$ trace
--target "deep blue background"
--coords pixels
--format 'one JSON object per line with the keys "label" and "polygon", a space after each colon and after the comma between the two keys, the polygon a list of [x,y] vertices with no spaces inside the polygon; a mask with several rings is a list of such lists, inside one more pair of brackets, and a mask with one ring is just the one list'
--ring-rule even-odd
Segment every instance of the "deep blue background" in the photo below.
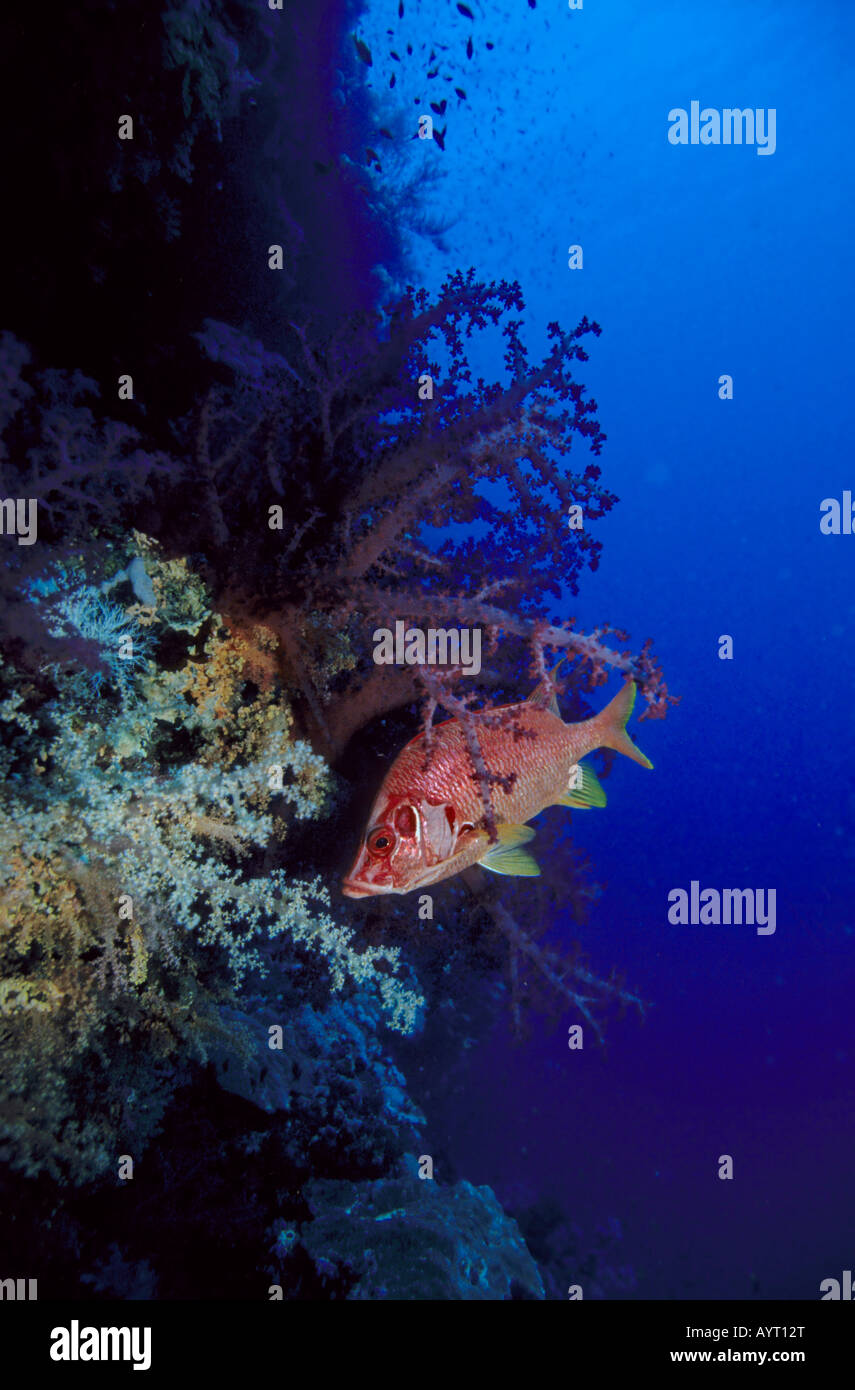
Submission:
{"label": "deep blue background", "polygon": [[[444,252],[414,237],[413,276],[432,289],[457,265],[522,282],[534,348],[553,317],[570,328],[584,312],[604,327],[581,374],[596,398],[605,432],[604,479],[622,501],[598,527],[604,561],[569,607],[586,629],[606,620],[630,630],[635,650],[651,635],[679,704],[664,723],[633,724],[636,740],[656,765],[652,775],[621,759],[609,781],[607,811],[575,818],[574,832],[608,885],[583,936],[595,969],[619,968],[653,1007],[644,1026],[632,1018],[609,1025],[609,1051],[568,1052],[563,1032],[539,1034],[521,1051],[501,1032],[474,1048],[466,1089],[430,1115],[466,1177],[506,1192],[556,1193],[585,1231],[616,1215],[625,1233],[619,1258],[635,1266],[638,1297],[818,1297],[820,1281],[853,1266],[853,838],[853,536],[821,536],[819,502],[855,486],[851,460],[851,114],[849,59],[855,40],[855,12],[842,0],[721,3],[603,0],[571,13],[563,3],[485,2],[467,22],[452,3],[409,5],[403,29],[415,43],[448,43],[468,97],[449,112],[445,154],[426,141],[413,148],[442,178],[425,190],[426,209],[450,220]],[[777,152],[762,157],[751,147],[671,147],[666,113],[695,99],[709,106],[777,108]],[[760,938],[750,926],[672,926],[667,921],[667,892],[698,878],[703,886],[776,889],[777,934]],[[400,37],[396,2],[376,0],[359,30],[380,54],[387,25]],[[397,93],[436,95],[413,65]],[[717,1157],[733,1155],[735,1181],[717,1179]],[[567,246],[583,244],[584,270],[567,269]],[[734,377],[734,400],[717,399],[719,374]],[[718,636],[733,636],[734,660],[718,659]]]}

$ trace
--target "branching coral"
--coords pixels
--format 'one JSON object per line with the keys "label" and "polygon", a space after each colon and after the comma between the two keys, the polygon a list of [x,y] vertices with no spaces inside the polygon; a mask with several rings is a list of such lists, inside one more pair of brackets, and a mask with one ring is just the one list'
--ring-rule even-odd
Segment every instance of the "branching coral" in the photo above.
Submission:
{"label": "branching coral", "polygon": [[[51,518],[59,506],[66,524],[127,525],[134,521],[135,481],[161,499],[151,524],[171,555],[204,554],[219,611],[270,626],[282,640],[284,676],[305,700],[316,734],[335,757],[362,721],[413,699],[412,676],[368,664],[370,634],[381,621],[481,626],[492,641],[503,638],[517,669],[532,641],[575,653],[595,683],[610,667],[631,672],[640,682],[651,713],[663,714],[669,697],[648,643],[637,655],[608,644],[628,638],[605,624],[589,635],[549,613],[565,592],[576,592],[582,568],[597,566],[600,547],[590,528],[616,501],[601,484],[598,464],[574,465],[571,449],[574,434],[598,456],[604,438],[574,366],[588,358],[582,341],[600,329],[584,318],[572,332],[549,325],[549,351],[539,364],[530,363],[520,332],[521,294],[515,283],[479,284],[472,273],[451,276],[434,302],[424,292],[410,293],[384,321],[363,316],[321,344],[306,326],[293,325],[286,350],[272,354],[252,343],[226,331],[229,361],[241,370],[231,389],[215,388],[178,430],[182,457],[173,461],[141,449],[133,431],[112,422],[100,427],[78,397],[91,383],[42,375],[28,416],[22,357],[7,345],[20,457],[30,460],[6,484],[8,491],[44,499]],[[371,672],[363,682],[331,689],[317,655],[332,631],[345,635],[351,660]],[[488,384],[473,373],[481,333],[498,330],[504,344],[505,380]],[[225,330],[211,323],[201,339],[221,359]],[[567,526],[569,507],[579,508],[583,526]],[[31,437],[38,411],[42,430]]]}
{"label": "branching coral", "polygon": [[[451,276],[433,303],[424,292],[409,294],[383,324],[367,318],[348,325],[322,346],[306,327],[295,325],[286,361],[250,345],[236,389],[211,395],[186,433],[197,504],[195,544],[230,554],[222,602],[227,611],[243,608],[268,622],[281,634],[292,682],[301,689],[319,735],[335,756],[360,724],[413,698],[412,675],[368,664],[370,632],[381,622],[480,625],[494,645],[502,636],[517,667],[531,643],[569,650],[585,665],[590,684],[605,678],[608,667],[631,672],[640,682],[651,713],[663,714],[669,697],[648,643],[638,655],[609,646],[608,636],[626,643],[626,635],[605,625],[589,635],[550,615],[549,606],[576,589],[583,566],[596,568],[600,547],[590,528],[616,501],[601,485],[597,463],[573,466],[570,447],[575,434],[598,456],[604,439],[574,367],[588,358],[582,341],[600,328],[584,319],[570,333],[549,325],[550,349],[541,364],[530,363],[520,334],[521,293],[515,284],[480,285],[471,273]],[[308,614],[321,614],[346,633],[366,679],[339,692],[318,690],[306,635]],[[503,382],[473,380],[472,358],[483,330],[502,333],[506,374]],[[211,324],[203,338],[219,356],[222,328]],[[568,527],[568,508],[579,507],[583,526]],[[249,589],[249,576],[264,571],[264,584]],[[240,361],[233,336],[229,360]]]}
{"label": "branching coral", "polygon": [[138,431],[126,424],[96,415],[93,405],[101,393],[98,383],[78,371],[41,370],[27,373],[31,353],[9,333],[0,336],[0,370],[3,380],[4,407],[0,419],[4,431],[14,426],[14,435],[0,451],[0,488],[3,494],[37,499],[41,540],[69,539],[72,535],[89,540],[94,530],[121,512],[128,515],[155,477],[168,474],[168,459],[162,452],[143,449]]}
{"label": "branching coral", "polygon": [[[421,997],[400,977],[398,949],[356,944],[354,929],[334,919],[324,883],[286,864],[290,824],[323,815],[330,798],[330,779],[324,760],[291,734],[292,716],[274,680],[271,634],[235,635],[212,614],[205,637],[183,634],[195,650],[176,671],[151,669],[141,701],[100,704],[97,719],[84,707],[72,679],[55,670],[52,697],[8,668],[3,671],[3,791],[0,797],[0,1028],[5,1056],[0,1155],[30,1175],[43,1171],[78,1182],[104,1172],[120,1151],[141,1152],[193,1062],[205,1062],[212,1042],[240,1049],[221,1015],[221,1005],[249,978],[258,986],[277,962],[302,957],[307,973],[326,977],[329,989],[373,996],[392,1028],[408,1032],[415,1024]],[[165,594],[163,565],[149,554],[154,593]],[[216,736],[225,716],[230,723],[228,743]]]}
{"label": "branching coral", "polygon": [[[279,868],[269,868],[261,878],[236,872],[235,864],[210,852],[212,844],[240,858],[272,841],[274,803],[281,818],[289,803],[298,818],[318,815],[323,809],[327,788],[322,759],[272,726],[252,761],[228,769],[193,761],[154,772],[144,770],[156,736],[157,708],[149,704],[105,724],[79,727],[75,716],[62,709],[51,711],[56,736],[38,755],[45,771],[30,796],[30,805],[18,801],[8,812],[0,866],[8,883],[16,854],[31,862],[52,852],[77,865],[96,862],[111,872],[118,889],[151,912],[162,911],[174,929],[194,932],[202,942],[222,947],[237,982],[262,963],[252,937],[263,929],[273,936],[283,930],[329,958],[336,989],[349,977],[368,982],[378,959],[394,965],[398,952],[377,950],[362,957],[348,946],[351,933],[334,922],[325,910],[329,896],[320,881],[296,881]],[[399,1020],[407,1009],[396,997],[391,981],[383,977],[378,985]]]}
{"label": "branching coral", "polygon": [[[90,588],[84,588],[64,595],[49,607],[51,622],[49,629],[52,636],[66,639],[66,644],[73,646],[76,637],[96,648],[94,657],[109,678],[125,697],[131,697],[134,678],[146,665],[150,652],[150,643],[146,632],[119,606],[110,602],[101,594]],[[100,683],[101,671],[95,671],[96,685]]]}

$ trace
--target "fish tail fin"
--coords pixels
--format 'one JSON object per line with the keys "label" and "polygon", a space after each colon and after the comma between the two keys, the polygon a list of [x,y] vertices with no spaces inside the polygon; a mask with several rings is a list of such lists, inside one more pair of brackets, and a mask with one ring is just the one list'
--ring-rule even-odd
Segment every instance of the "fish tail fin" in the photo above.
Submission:
{"label": "fish tail fin", "polygon": [[601,746],[610,748],[625,755],[648,769],[652,769],[653,764],[635,745],[627,733],[625,728],[633,709],[636,696],[636,686],[633,679],[629,678],[622,688],[602,711],[588,722],[592,733],[596,735],[598,741],[592,747]]}

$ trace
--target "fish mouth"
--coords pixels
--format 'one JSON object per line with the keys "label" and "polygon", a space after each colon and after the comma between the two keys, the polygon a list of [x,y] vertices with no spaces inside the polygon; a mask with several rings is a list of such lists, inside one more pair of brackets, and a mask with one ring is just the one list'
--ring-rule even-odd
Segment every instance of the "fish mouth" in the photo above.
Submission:
{"label": "fish mouth", "polygon": [[367,896],[370,894],[370,890],[351,880],[344,880],[342,886],[342,891],[345,896],[356,898]]}
{"label": "fish mouth", "polygon": [[396,890],[391,886],[367,885],[352,879],[345,879],[342,884],[342,891],[344,895],[353,898],[359,898],[386,893],[391,893]]}

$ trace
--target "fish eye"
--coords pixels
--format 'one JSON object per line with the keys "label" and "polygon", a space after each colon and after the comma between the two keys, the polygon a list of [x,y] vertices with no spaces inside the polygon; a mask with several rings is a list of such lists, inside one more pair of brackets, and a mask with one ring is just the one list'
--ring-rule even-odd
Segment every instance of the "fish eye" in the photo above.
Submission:
{"label": "fish eye", "polygon": [[395,841],[395,834],[385,826],[372,831],[367,838],[367,848],[372,854],[385,855],[391,852]]}

